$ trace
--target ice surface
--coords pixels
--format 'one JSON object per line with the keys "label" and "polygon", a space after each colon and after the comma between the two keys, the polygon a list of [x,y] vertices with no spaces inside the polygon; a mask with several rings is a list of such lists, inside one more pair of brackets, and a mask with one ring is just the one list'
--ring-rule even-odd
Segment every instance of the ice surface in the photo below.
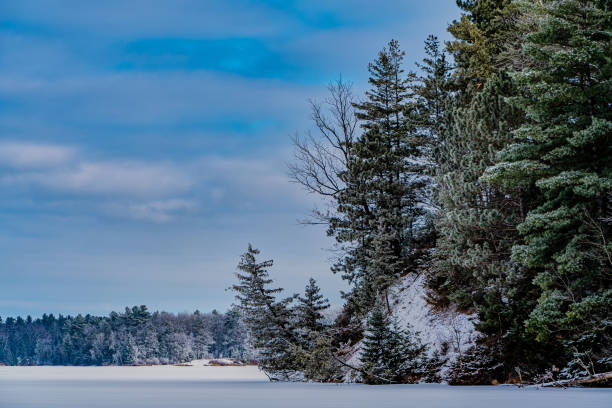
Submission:
{"label": "ice surface", "polygon": [[254,367],[191,367],[155,366],[151,367],[0,367],[0,408],[81,408],[85,407],[126,408],[154,407],[175,408],[191,407],[230,408],[315,408],[404,407],[427,408],[447,407],[491,408],[541,408],[608,408],[612,406],[612,389],[521,389],[506,386],[472,387],[452,387],[438,384],[373,386],[346,384],[271,383]]}

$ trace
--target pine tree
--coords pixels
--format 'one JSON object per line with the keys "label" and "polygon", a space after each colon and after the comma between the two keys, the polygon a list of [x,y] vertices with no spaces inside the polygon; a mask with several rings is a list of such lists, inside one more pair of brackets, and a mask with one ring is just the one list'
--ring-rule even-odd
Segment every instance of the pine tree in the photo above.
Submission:
{"label": "pine tree", "polygon": [[426,57],[417,65],[420,70],[421,74],[413,85],[413,89],[417,111],[416,124],[427,135],[429,151],[429,160],[432,164],[436,162],[439,146],[442,140],[442,128],[444,124],[444,119],[450,95],[450,77],[452,68],[443,49],[441,49],[440,42],[436,36],[430,35],[425,41],[425,51]]}
{"label": "pine tree", "polygon": [[498,289],[513,266],[509,262],[509,249],[517,238],[511,227],[520,221],[520,204],[506,200],[509,193],[479,180],[487,167],[494,163],[496,153],[510,143],[512,139],[510,130],[522,121],[522,112],[508,105],[503,97],[514,93],[509,79],[501,74],[492,77],[466,108],[458,100],[450,114],[452,127],[447,128],[444,135],[444,144],[441,148],[443,157],[438,176],[438,201],[442,210],[437,221],[438,241],[438,260],[435,273],[430,276],[430,286],[465,310],[481,302],[487,288]]}
{"label": "pine tree", "polygon": [[396,320],[391,320],[385,313],[383,307],[377,306],[373,310],[368,322],[368,328],[364,337],[360,359],[362,364],[361,371],[364,382],[373,384],[415,382],[426,375],[425,368],[431,367],[426,355],[427,347],[421,343],[418,337],[418,333],[413,333],[408,330],[402,330]]}
{"label": "pine tree", "polygon": [[509,39],[516,29],[514,17],[516,13],[515,0],[457,0],[457,4],[464,12],[459,20],[453,21],[447,29],[455,38],[448,43],[448,50],[452,55],[456,65],[454,77],[454,84],[457,90],[472,92],[477,90],[485,84],[491,75],[497,72],[498,59]]}
{"label": "pine tree", "polygon": [[282,376],[290,375],[290,372],[296,370],[295,357],[293,352],[299,343],[295,331],[291,324],[293,317],[290,305],[295,297],[290,297],[277,301],[275,296],[281,292],[283,288],[270,288],[269,286],[273,281],[269,277],[267,269],[273,265],[273,261],[269,260],[259,263],[255,260],[260,251],[249,245],[247,252],[242,255],[238,268],[240,272],[236,273],[239,283],[232,286],[232,290],[236,293],[236,307],[240,312],[248,328],[255,347],[260,350],[261,357],[258,363],[263,370]]}
{"label": "pine tree", "polygon": [[[520,188],[535,186],[543,195],[540,205],[530,211],[518,228],[526,243],[513,246],[513,259],[539,271],[534,280],[543,292],[527,323],[527,327],[541,343],[561,339],[577,359],[592,361],[591,370],[611,369],[610,350],[612,339],[612,326],[609,322],[612,308],[612,278],[610,213],[612,184],[612,111],[610,107],[612,60],[611,36],[612,14],[608,3],[583,0],[566,0],[537,4],[524,4],[527,13],[532,13],[538,21],[538,29],[527,36],[525,52],[531,64],[514,78],[522,93],[513,101],[527,113],[526,123],[514,132],[515,141],[500,154],[500,162],[488,170],[486,179],[509,187]],[[576,359],[574,365],[582,365]]]}
{"label": "pine tree", "polygon": [[126,365],[134,365],[137,360],[137,349],[136,344],[131,334],[128,333],[124,338],[121,347],[121,364]]}
{"label": "pine tree", "polygon": [[519,92],[507,71],[520,66],[521,51],[511,49],[521,45],[520,38],[531,25],[517,20],[522,16],[514,2],[505,0],[474,0],[457,2],[466,13],[448,29],[455,37],[448,47],[456,65],[452,80],[447,86],[449,91],[434,157],[437,169],[435,202],[438,212],[436,222],[437,239],[435,257],[428,274],[429,300],[440,308],[453,302],[460,310],[478,313],[479,351],[488,350],[493,366],[504,368],[491,372],[502,381],[515,374],[512,367],[525,366],[538,370],[555,358],[555,348],[535,342],[535,336],[525,331],[524,322],[535,305],[541,290],[532,283],[536,271],[511,259],[511,248],[522,239],[515,227],[524,220],[528,210],[539,200],[539,193],[531,186],[502,186],[482,177],[488,167],[496,162],[497,153],[513,142],[513,130],[521,126],[525,119],[524,109],[507,101]]}
{"label": "pine tree", "polygon": [[246,339],[246,335],[244,325],[237,310],[231,309],[226,312],[223,326],[225,334],[223,347],[225,355],[232,358],[236,358],[244,360],[247,358],[245,345]]}
{"label": "pine tree", "polygon": [[414,114],[408,107],[409,97],[409,81],[401,66],[404,53],[400,49],[397,41],[391,41],[369,68],[371,89],[366,92],[366,101],[355,105],[357,118],[361,121],[364,135],[354,143],[348,169],[342,176],[347,187],[338,194],[338,217],[331,219],[330,234],[335,236],[337,241],[347,245],[347,254],[334,268],[334,272],[341,272],[344,278],[353,284],[353,300],[365,313],[371,306],[371,301],[379,294],[386,296],[387,289],[407,267],[408,256],[415,233],[415,226],[423,213],[421,206],[424,194],[423,165],[421,159],[424,139],[417,134],[409,117]]}
{"label": "pine tree", "polygon": [[206,326],[205,322],[200,313],[196,311],[198,313],[194,313],[194,320],[192,328],[193,342],[193,349],[196,359],[200,359],[205,357],[208,347],[212,340],[209,332]]}
{"label": "pine tree", "polygon": [[321,332],[325,327],[322,321],[324,317],[321,312],[328,309],[330,306],[328,299],[324,299],[320,292],[320,290],[314,278],[310,278],[309,282],[305,289],[304,297],[298,297],[298,304],[296,305],[297,319],[298,319],[297,326],[307,335],[312,332]]}
{"label": "pine tree", "polygon": [[223,352],[225,336],[223,324],[224,322],[224,317],[216,309],[211,312],[211,316],[210,325],[211,337],[211,341],[208,348],[208,352],[215,358],[223,357]]}

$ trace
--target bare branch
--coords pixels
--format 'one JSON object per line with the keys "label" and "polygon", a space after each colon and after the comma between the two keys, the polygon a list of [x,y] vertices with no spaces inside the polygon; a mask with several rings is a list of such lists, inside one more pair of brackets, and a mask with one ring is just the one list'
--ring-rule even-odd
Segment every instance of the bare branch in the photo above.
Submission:
{"label": "bare branch", "polygon": [[[294,163],[288,164],[289,177],[292,181],[301,185],[309,192],[325,197],[335,198],[345,187],[342,177],[350,165],[351,151],[357,137],[358,123],[353,105],[354,99],[352,91],[352,84],[344,82],[341,78],[328,85],[329,96],[321,102],[310,100],[311,117],[317,131],[315,136],[308,131],[304,136],[295,135],[292,139],[294,146]],[[322,220],[329,219],[329,216],[321,217],[322,213],[315,210],[315,218]]]}

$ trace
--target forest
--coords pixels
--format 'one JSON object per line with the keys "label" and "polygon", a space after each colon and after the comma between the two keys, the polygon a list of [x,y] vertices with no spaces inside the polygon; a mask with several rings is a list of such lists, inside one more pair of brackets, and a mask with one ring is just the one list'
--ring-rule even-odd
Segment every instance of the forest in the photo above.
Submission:
{"label": "forest", "polygon": [[185,363],[196,359],[225,357],[246,361],[253,359],[253,353],[246,342],[247,334],[238,314],[231,310],[224,314],[214,311],[210,313],[195,312],[191,314],[172,314],[164,312],[149,312],[145,305],[126,308],[124,313],[111,312],[107,317],[87,315],[69,316],[46,314],[39,318],[8,317],[3,323],[0,317],[0,363],[7,365],[140,365]]}
{"label": "forest", "polygon": [[[406,71],[406,55],[394,39],[369,63],[369,88],[364,95],[354,95],[350,83],[339,80],[329,85],[329,98],[311,103],[314,132],[294,138],[295,160],[289,167],[290,178],[324,202],[305,223],[326,224],[328,236],[335,238],[337,256],[330,270],[351,284],[342,311],[333,324],[321,324],[321,311],[327,307],[313,280],[304,295],[283,296],[268,272],[273,262],[256,260],[259,252],[250,246],[241,261],[234,290],[254,346],[261,351],[259,365],[274,378],[340,382],[350,377],[368,383],[408,383],[445,380],[452,384],[483,384],[541,382],[607,373],[612,370],[612,3],[608,1],[568,0],[553,1],[457,0],[463,13],[447,27],[453,39],[443,44],[433,35],[425,39],[425,59],[416,62],[417,71]],[[456,355],[422,342],[420,333],[397,319],[391,298],[401,283],[412,277],[426,281],[422,295],[434,311],[453,311],[472,316],[477,339],[465,350]]]}

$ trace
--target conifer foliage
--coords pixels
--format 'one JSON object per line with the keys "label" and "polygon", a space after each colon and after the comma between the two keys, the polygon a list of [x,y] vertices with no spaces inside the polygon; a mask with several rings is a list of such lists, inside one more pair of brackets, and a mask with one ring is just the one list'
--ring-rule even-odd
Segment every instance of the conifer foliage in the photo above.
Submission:
{"label": "conifer foliage", "polygon": [[291,297],[276,301],[276,294],[282,292],[282,288],[271,288],[270,284],[274,281],[269,277],[268,269],[274,264],[272,260],[257,262],[258,250],[249,245],[247,251],[242,255],[236,275],[239,282],[231,287],[236,294],[237,308],[241,313],[250,333],[253,346],[260,350],[259,364],[263,369],[273,373],[281,378],[289,376],[296,366],[292,349],[298,343],[296,332],[291,324],[292,314],[290,305],[295,297]]}
{"label": "conifer foliage", "polygon": [[[187,362],[191,360],[214,357],[232,358],[246,361],[254,357],[247,343],[243,324],[235,312],[217,313],[170,314],[165,312],[149,312],[145,305],[128,308],[122,313],[113,312],[105,317],[86,315],[69,316],[45,314],[40,318],[7,317],[4,323],[0,319],[0,363],[7,365],[111,365],[170,364]],[[231,321],[231,327],[225,324]]]}
{"label": "conifer foliage", "polygon": [[[542,289],[542,295],[526,323],[528,330],[536,335],[538,340],[544,342],[560,338],[576,358],[591,362],[591,371],[612,369],[610,358],[612,331],[610,320],[612,308],[612,264],[610,239],[612,232],[610,221],[612,181],[612,119],[611,100],[612,48],[611,44],[612,12],[607,4],[583,0],[566,0],[525,6],[525,11],[537,17],[538,29],[527,36],[525,50],[530,66],[515,75],[515,80],[522,92],[512,100],[526,112],[526,122],[514,132],[515,141],[501,152],[499,163],[489,169],[484,178],[514,188],[534,186],[544,195],[537,205],[517,228],[526,241],[513,246],[513,259],[538,271],[534,281]],[[573,365],[582,368],[575,359]]]}
{"label": "conifer foliage", "polygon": [[[338,245],[340,256],[332,268],[351,284],[343,311],[332,326],[320,327],[302,311],[309,294],[294,309],[295,330],[323,334],[307,342],[303,334],[295,335],[301,354],[295,361],[311,361],[342,359],[346,349],[361,348],[361,376],[365,382],[380,383],[434,380],[443,357],[426,358],[426,348],[410,330],[398,326],[390,296],[408,274],[425,275],[428,302],[440,313],[457,311],[476,315],[477,340],[472,346],[450,359],[447,381],[458,384],[522,381],[551,371],[551,366],[562,367],[561,375],[574,376],[612,370],[612,188],[612,80],[612,12],[609,0],[456,0],[463,14],[447,28],[453,37],[443,48],[434,36],[427,37],[419,73],[405,73],[403,67],[404,54],[397,41],[390,41],[369,66],[369,86],[362,101],[347,109],[346,97],[340,105],[349,138],[327,138],[329,143],[296,143],[298,164],[292,167],[295,181],[336,205],[321,218]],[[324,126],[322,134],[343,134]],[[331,152],[337,161],[319,160]],[[315,123],[321,130],[321,116],[314,114]],[[322,186],[316,180],[334,180]]]}
{"label": "conifer foliage", "polygon": [[[329,327],[323,322],[324,318],[321,312],[329,307],[328,301],[324,299],[314,279],[310,279],[303,297],[296,294],[279,300],[275,297],[283,292],[281,288],[270,288],[273,281],[269,276],[268,270],[274,263],[270,260],[257,262],[258,250],[249,245],[247,251],[242,255],[236,275],[239,283],[232,286],[232,290],[236,293],[237,307],[248,329],[252,346],[258,350],[258,365],[274,380],[310,379],[320,381],[336,380],[339,375],[339,369],[333,358],[331,336],[326,331]],[[297,299],[297,305],[292,304]]]}
{"label": "conifer foliage", "polygon": [[324,318],[322,313],[330,307],[329,301],[323,297],[317,284],[314,278],[310,278],[303,297],[301,296],[298,297],[298,304],[296,308],[298,319],[297,325],[306,332],[320,332],[326,327],[322,322]]}
{"label": "conifer foliage", "polygon": [[416,382],[426,375],[432,367],[427,355],[427,346],[422,344],[418,333],[405,329],[401,329],[397,320],[387,317],[384,307],[376,306],[373,311],[368,321],[368,327],[362,343],[362,348],[360,359],[362,364],[361,371],[364,382],[372,384]]}
{"label": "conifer foliage", "polygon": [[409,78],[404,72],[402,65],[404,54],[397,41],[392,41],[379,54],[377,59],[369,66],[371,89],[366,92],[366,101],[354,105],[364,133],[353,145],[347,171],[342,174],[346,186],[338,195],[337,216],[331,220],[329,233],[335,236],[338,242],[346,245],[345,256],[334,266],[334,271],[341,272],[344,278],[354,284],[355,290],[352,299],[358,307],[367,311],[376,295],[381,294],[387,299],[387,289],[408,266],[408,256],[413,246],[418,220],[423,216],[424,188],[422,150],[424,141],[414,125],[414,110],[409,105],[411,91]]}

